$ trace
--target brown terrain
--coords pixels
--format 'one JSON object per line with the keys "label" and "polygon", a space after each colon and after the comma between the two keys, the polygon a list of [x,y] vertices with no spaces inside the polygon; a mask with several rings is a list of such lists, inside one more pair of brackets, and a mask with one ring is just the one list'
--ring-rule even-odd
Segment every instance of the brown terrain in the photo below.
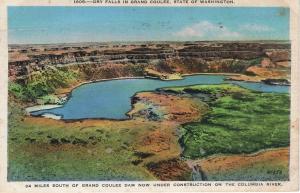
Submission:
{"label": "brown terrain", "polygon": [[[247,170],[253,170],[253,167],[262,174],[260,175],[276,175],[287,172],[285,168],[289,163],[289,148],[280,148],[278,149],[273,149],[252,154],[232,155],[222,155],[214,156],[199,160],[194,161],[190,161],[189,164],[197,167],[201,168],[202,172],[209,178],[214,179],[211,177],[224,175],[236,172],[237,171],[247,172]],[[276,170],[270,168],[272,167],[277,168]]]}
{"label": "brown terrain", "polygon": [[[195,99],[164,94],[147,92],[135,94],[133,101],[133,109],[128,113],[132,119],[123,121],[111,120],[91,120],[69,121],[56,120],[37,117],[26,117],[23,124],[32,125],[45,127],[53,125],[60,127],[69,129],[76,128],[82,128],[79,130],[83,130],[86,128],[97,128],[99,127],[108,129],[121,130],[124,128],[130,128],[131,132],[134,133],[132,141],[134,149],[141,154],[140,159],[136,160],[138,164],[144,165],[153,175],[162,180],[183,180],[188,178],[191,170],[185,162],[179,159],[181,151],[181,148],[178,142],[179,134],[177,129],[181,124],[201,119],[202,115],[207,111],[208,106],[197,99]],[[51,147],[43,147],[52,151],[58,151],[58,148],[72,148],[70,144],[62,144],[62,145]]]}
{"label": "brown terrain", "polygon": [[258,81],[269,78],[282,78],[290,80],[289,74],[290,70],[290,44],[281,42],[192,42],[171,42],[151,43],[134,43],[112,44],[99,43],[73,44],[41,45],[9,45],[9,78],[14,81],[23,82],[35,76],[38,73],[46,69],[50,66],[58,68],[68,68],[69,70],[78,71],[82,74],[83,79],[87,81],[128,76],[143,76],[150,72],[164,73],[168,74],[173,73],[189,74],[194,73],[236,73],[245,75],[230,77],[235,80],[239,80]]}

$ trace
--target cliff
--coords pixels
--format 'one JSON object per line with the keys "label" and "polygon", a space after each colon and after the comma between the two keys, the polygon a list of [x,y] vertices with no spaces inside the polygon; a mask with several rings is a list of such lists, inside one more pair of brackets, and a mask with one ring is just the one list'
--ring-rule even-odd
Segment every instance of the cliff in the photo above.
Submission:
{"label": "cliff", "polygon": [[[101,43],[69,44],[39,45],[10,45],[9,50],[9,79],[13,81],[26,82],[32,78],[38,73],[44,71],[50,67],[59,68],[65,68],[78,72],[87,80],[94,80],[102,78],[110,78],[124,76],[140,76],[145,74],[145,69],[152,69],[164,73],[185,73],[218,72],[245,73],[250,66],[257,66],[266,69],[274,68],[286,71],[289,69],[290,53],[290,44],[281,42],[198,42],[186,43],[170,42],[152,43],[121,44],[105,44]],[[253,70],[251,74],[256,74]]]}

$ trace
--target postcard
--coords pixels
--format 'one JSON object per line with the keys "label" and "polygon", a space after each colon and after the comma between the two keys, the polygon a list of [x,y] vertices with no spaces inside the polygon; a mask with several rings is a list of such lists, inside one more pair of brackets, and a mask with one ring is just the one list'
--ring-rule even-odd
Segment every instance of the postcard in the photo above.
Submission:
{"label": "postcard", "polygon": [[299,2],[290,0],[241,1],[237,0],[129,0],[19,1],[1,1],[1,46],[1,101],[1,151],[2,155],[0,192],[169,192],[272,191],[297,191],[299,187],[299,138],[299,16]]}

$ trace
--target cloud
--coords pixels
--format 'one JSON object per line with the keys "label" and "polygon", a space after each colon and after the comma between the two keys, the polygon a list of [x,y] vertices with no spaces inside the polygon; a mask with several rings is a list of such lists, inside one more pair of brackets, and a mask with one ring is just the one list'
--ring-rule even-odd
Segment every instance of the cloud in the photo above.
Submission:
{"label": "cloud", "polygon": [[256,24],[245,24],[243,25],[242,25],[238,28],[242,31],[258,32],[266,32],[274,30],[270,27],[266,25]]}
{"label": "cloud", "polygon": [[211,39],[225,40],[238,39],[242,37],[241,33],[237,31],[233,31],[226,27],[226,26],[214,24],[210,22],[206,21],[203,21],[186,27],[177,32],[174,33],[175,36],[183,39],[185,38],[187,39],[192,38]]}

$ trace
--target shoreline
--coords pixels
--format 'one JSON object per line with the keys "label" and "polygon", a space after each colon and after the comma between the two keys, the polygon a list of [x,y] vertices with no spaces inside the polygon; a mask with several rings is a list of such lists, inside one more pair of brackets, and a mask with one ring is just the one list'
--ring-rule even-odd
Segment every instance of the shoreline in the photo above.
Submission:
{"label": "shoreline", "polygon": [[[73,90],[83,85],[88,84],[94,83],[101,82],[116,80],[136,79],[148,79],[148,77],[142,76],[137,76],[133,77],[127,76],[126,77],[108,78],[94,80],[88,81],[84,81],[69,87],[65,89],[68,91],[60,93],[55,93],[53,94],[57,96],[62,95],[66,95],[68,101],[68,99]],[[64,106],[63,105],[62,103],[61,105],[55,104],[48,104],[44,105],[36,105],[25,107],[25,109],[26,113],[30,113],[35,111],[44,110],[60,107]],[[238,76],[241,74],[227,73],[193,73],[189,74],[182,74],[182,77],[199,75],[203,74],[204,75],[233,75]],[[169,79],[163,80],[162,80],[158,78],[157,80],[164,81],[174,81],[172,80],[167,80]]]}
{"label": "shoreline", "polygon": [[[74,85],[69,88],[65,89],[70,91],[68,92],[56,94],[54,95],[66,94],[66,95],[70,93],[76,88],[83,85],[88,84],[100,82],[116,80],[136,79],[151,79],[151,78],[144,76],[124,76],[126,77],[108,78],[101,79],[86,81],[84,81]],[[240,76],[243,74],[233,73],[189,73],[185,74],[180,75],[183,77],[189,76],[202,75],[218,75],[223,76],[221,75],[228,76]],[[155,80],[166,81],[173,81],[173,79],[162,79],[158,78]],[[181,80],[183,79],[179,79],[177,80]]]}
{"label": "shoreline", "polygon": [[[116,80],[136,79],[149,79],[148,77],[144,76],[139,76],[131,77],[125,76],[127,77],[107,78],[102,79],[87,81],[81,82],[72,86],[68,88],[66,88],[66,92],[58,92],[57,94],[53,94],[57,96],[63,95],[67,98],[66,102],[70,98],[73,90],[77,88],[86,84],[109,81]],[[32,117],[31,113],[37,111],[52,109],[56,108],[61,107],[65,104],[64,103],[62,104],[55,104],[37,105],[33,106],[25,107],[26,114]],[[184,78],[184,77],[200,75],[222,76],[240,76],[243,74],[233,73],[193,73],[189,74],[182,74],[182,79],[179,80],[185,79]],[[51,116],[46,116],[40,115],[40,117],[52,118],[52,116],[52,115],[56,118],[53,119],[58,119],[58,115],[52,114],[51,115]],[[175,81],[171,79],[163,79],[157,78],[157,80],[164,81]],[[235,80],[237,81],[253,82],[253,81],[241,80]],[[223,80],[226,81],[227,77]],[[256,82],[262,82],[260,81],[255,81]],[[125,114],[127,115],[129,111]],[[233,81],[235,81],[234,80],[230,80]]]}
{"label": "shoreline", "polygon": [[234,73],[188,73],[186,74],[185,74],[180,75],[184,77],[186,76],[201,75],[218,75],[223,76],[221,75],[226,76],[240,76],[244,74]]}
{"label": "shoreline", "polygon": [[[67,92],[54,94],[54,95],[58,96],[61,95],[65,95],[67,99],[66,101],[68,100],[73,90],[83,85],[88,84],[100,82],[115,80],[135,79],[142,79],[146,78],[141,76],[139,77],[122,77],[106,79],[102,79],[89,81],[86,81],[76,84],[75,85],[68,88],[66,88]],[[43,110],[47,110],[56,108],[61,107],[65,104],[64,103],[59,105],[57,104],[53,104],[37,105],[29,106],[24,108],[25,111],[27,115],[32,116],[30,113],[37,111]],[[49,116],[47,116],[47,118],[52,118]],[[42,115],[38,117],[43,117]],[[52,114],[55,116],[57,115]]]}
{"label": "shoreline", "polygon": [[86,81],[84,81],[74,85],[75,86],[70,86],[70,87],[65,89],[67,90],[66,92],[55,94],[54,92],[54,95],[64,95],[62,94],[68,95],[76,88],[86,84],[88,84],[100,82],[116,80],[134,79],[143,79],[146,77],[142,76],[138,76],[134,77],[126,77],[110,78],[101,79]]}
{"label": "shoreline", "polygon": [[[74,87],[70,87],[70,92],[67,93],[69,93],[74,89],[82,85],[93,83],[116,80],[136,79],[151,79],[151,78],[144,76],[124,76],[126,77],[108,78],[98,79],[96,80],[84,81],[75,85]],[[235,73],[187,73],[180,76],[184,77],[188,76],[203,75],[218,75],[223,76],[221,75],[228,76],[240,76],[243,74]],[[162,79],[158,78],[156,80],[167,81],[171,81],[174,79]],[[63,94],[68,94],[66,93],[60,93]],[[179,79],[177,80],[181,80],[183,79]],[[259,80],[258,82],[260,82]]]}
{"label": "shoreline", "polygon": [[30,106],[25,108],[25,112],[31,116],[30,113],[38,111],[52,109],[62,107],[63,105],[52,104],[49,104],[45,105],[40,105]]}

